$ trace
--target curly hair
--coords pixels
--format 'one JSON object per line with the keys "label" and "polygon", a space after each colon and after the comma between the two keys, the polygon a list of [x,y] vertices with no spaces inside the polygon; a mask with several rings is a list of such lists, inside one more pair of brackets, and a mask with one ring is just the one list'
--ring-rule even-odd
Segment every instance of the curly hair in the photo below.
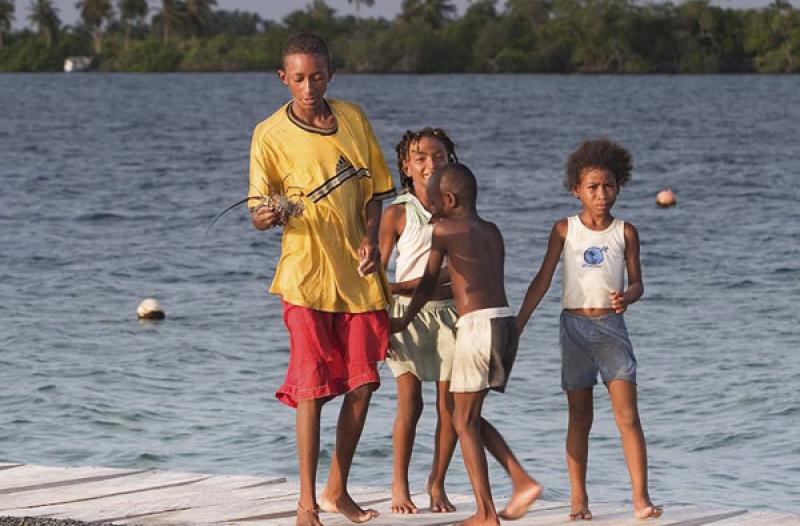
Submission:
{"label": "curly hair", "polygon": [[567,161],[564,182],[565,187],[570,191],[580,184],[582,174],[589,169],[600,169],[607,170],[613,174],[619,187],[623,186],[630,181],[633,167],[631,153],[619,144],[605,137],[583,141],[577,149],[571,153]]}
{"label": "curly hair", "polygon": [[333,62],[331,54],[325,40],[315,34],[307,32],[303,32],[292,35],[286,42],[283,48],[281,58],[282,67],[284,67],[286,57],[295,54],[306,54],[323,56],[326,59],[329,69],[332,69]]}
{"label": "curly hair", "polygon": [[457,163],[458,159],[455,151],[456,147],[455,143],[451,140],[443,129],[427,127],[418,131],[407,130],[400,141],[395,148],[401,185],[404,189],[410,192],[414,191],[412,178],[406,175],[404,171],[404,163],[408,158],[412,148],[416,144],[423,138],[427,137],[436,139],[442,143],[446,150],[448,163]]}

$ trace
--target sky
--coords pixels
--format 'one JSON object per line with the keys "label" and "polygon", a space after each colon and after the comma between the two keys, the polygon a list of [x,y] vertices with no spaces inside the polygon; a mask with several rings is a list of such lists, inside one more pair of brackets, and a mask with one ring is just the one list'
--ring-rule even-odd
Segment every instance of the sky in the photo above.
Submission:
{"label": "sky", "polygon": [[[311,0],[217,0],[217,8],[231,10],[236,9],[258,13],[264,18],[278,21],[289,12],[304,8]],[[391,19],[400,11],[402,0],[375,0],[375,6],[369,8],[362,5],[361,10],[362,16],[379,16]],[[76,0],[52,0],[57,9],[63,24],[74,24],[78,17],[78,13],[75,7]],[[769,4],[772,0],[711,0],[711,3],[723,7],[762,7]],[[14,26],[18,28],[27,24],[27,17],[31,0],[15,0],[16,6],[16,18]],[[337,10],[337,14],[355,14],[355,7],[346,0],[325,0],[329,5]],[[461,15],[469,5],[470,0],[452,0],[458,9],[458,14]],[[157,0],[149,0],[151,7],[155,9],[161,3]],[[797,6],[797,0],[791,3]]]}

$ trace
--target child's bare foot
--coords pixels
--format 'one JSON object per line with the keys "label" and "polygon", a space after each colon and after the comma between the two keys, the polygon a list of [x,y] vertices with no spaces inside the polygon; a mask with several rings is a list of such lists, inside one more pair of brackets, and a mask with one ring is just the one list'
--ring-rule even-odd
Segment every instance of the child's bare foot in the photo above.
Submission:
{"label": "child's bare foot", "polygon": [[380,515],[375,509],[363,509],[351,498],[349,494],[345,493],[336,498],[329,497],[325,489],[319,499],[320,510],[331,513],[340,513],[353,523],[364,523]]}
{"label": "child's bare foot", "polygon": [[490,517],[480,516],[476,514],[472,516],[461,522],[456,523],[452,526],[500,526],[500,523],[497,517]]}
{"label": "child's bare foot", "polygon": [[637,519],[647,519],[656,518],[660,517],[663,513],[663,507],[650,504],[643,507],[634,509],[634,514]]}
{"label": "child's bare foot", "polygon": [[309,509],[298,503],[295,526],[323,526],[318,517],[319,509],[316,507]]}
{"label": "child's bare foot", "polygon": [[523,486],[515,488],[506,506],[497,516],[505,520],[517,520],[524,516],[528,510],[539,497],[544,489],[534,481],[532,480]]}
{"label": "child's bare foot", "polygon": [[418,508],[413,502],[409,493],[408,488],[400,488],[396,489],[393,487],[392,495],[391,510],[392,513],[401,514],[415,514],[419,512]]}
{"label": "child's bare foot", "polygon": [[427,485],[427,489],[430,499],[430,511],[434,513],[448,513],[455,512],[456,508],[450,501],[443,486],[437,485],[434,487],[429,478]]}
{"label": "child's bare foot", "polygon": [[569,517],[571,521],[584,520],[592,520],[592,514],[588,506],[588,503],[584,502],[583,503],[573,504],[570,511]]}

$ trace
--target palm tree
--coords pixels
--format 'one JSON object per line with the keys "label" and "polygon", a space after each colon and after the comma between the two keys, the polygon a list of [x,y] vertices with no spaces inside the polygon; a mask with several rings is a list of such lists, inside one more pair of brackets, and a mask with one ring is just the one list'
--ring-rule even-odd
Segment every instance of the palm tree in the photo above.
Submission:
{"label": "palm tree", "polygon": [[367,5],[365,6],[370,7],[375,5],[375,0],[347,0],[349,4],[354,4],[356,11],[356,16],[358,19],[360,12],[360,8],[361,4]]}
{"label": "palm tree", "polygon": [[120,20],[125,27],[125,39],[124,46],[127,50],[129,44],[131,24],[133,22],[141,21],[148,14],[148,5],[147,0],[118,0],[117,6],[120,14]]}
{"label": "palm tree", "polygon": [[102,27],[105,21],[111,18],[113,11],[111,0],[80,0],[76,3],[76,7],[80,12],[85,25],[92,32],[94,44],[94,50],[96,54],[102,53]]}
{"label": "palm tree", "polygon": [[60,26],[60,20],[57,13],[57,9],[52,5],[51,0],[32,0],[30,8],[31,12],[27,18],[33,25],[37,26],[39,34],[44,38],[47,47],[51,47]]}
{"label": "palm tree", "polygon": [[406,21],[420,21],[434,29],[440,29],[448,21],[452,19],[456,12],[456,8],[450,0],[404,0],[402,6],[400,17]]}
{"label": "palm tree", "polygon": [[200,32],[207,27],[212,13],[211,6],[216,5],[216,0],[186,0],[186,16],[192,32],[192,38],[197,38]]}
{"label": "palm tree", "polygon": [[768,7],[768,8],[776,11],[781,12],[785,10],[792,10],[792,4],[787,0],[773,0],[773,1]]}
{"label": "palm tree", "polygon": [[0,50],[3,46],[3,33],[7,33],[10,32],[11,26],[14,16],[15,5],[13,0],[0,0]]}
{"label": "palm tree", "polygon": [[185,6],[178,0],[162,0],[161,21],[163,29],[163,38],[164,44],[168,44],[169,38],[170,30],[178,26],[183,23],[185,16],[184,10]]}

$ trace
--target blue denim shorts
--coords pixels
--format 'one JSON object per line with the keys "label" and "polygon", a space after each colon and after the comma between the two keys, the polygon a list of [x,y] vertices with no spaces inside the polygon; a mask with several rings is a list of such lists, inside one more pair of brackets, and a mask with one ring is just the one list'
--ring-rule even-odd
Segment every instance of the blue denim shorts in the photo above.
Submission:
{"label": "blue denim shorts", "polygon": [[614,380],[624,380],[635,384],[637,363],[622,314],[613,313],[596,317],[580,316],[563,310],[560,317],[561,374],[563,391],[589,388],[596,385],[598,372],[604,383]]}

